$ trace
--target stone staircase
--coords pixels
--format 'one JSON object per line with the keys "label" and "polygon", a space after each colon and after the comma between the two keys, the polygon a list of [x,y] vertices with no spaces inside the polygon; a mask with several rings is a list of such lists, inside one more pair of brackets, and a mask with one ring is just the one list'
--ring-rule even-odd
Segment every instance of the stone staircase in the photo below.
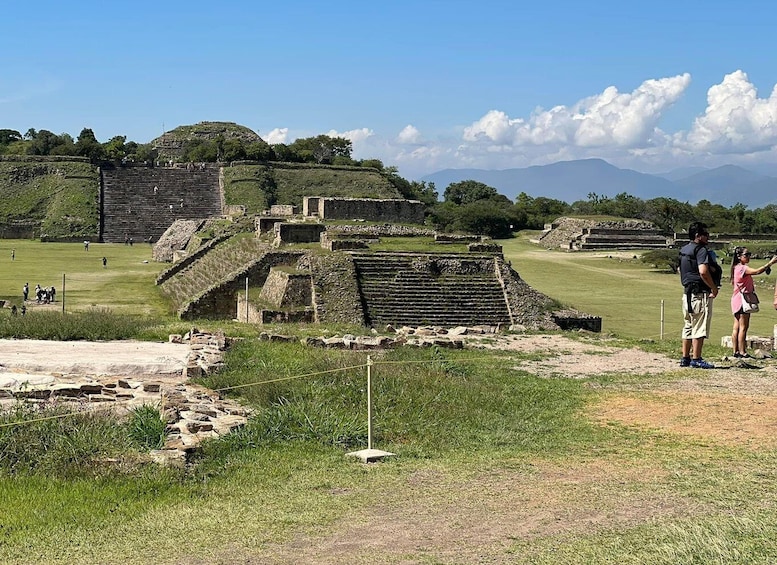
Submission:
{"label": "stone staircase", "polygon": [[166,167],[149,167],[141,165],[117,166],[107,165],[101,168],[101,218],[100,235],[103,242],[124,242],[128,237],[137,242],[148,240],[156,241],[176,219],[198,219],[222,215],[222,201],[219,185],[219,168],[215,166],[170,168]]}
{"label": "stone staircase", "polygon": [[352,253],[356,267],[357,279],[367,323],[375,327],[390,324],[400,326],[438,325],[443,326],[476,325],[509,325],[511,320],[502,284],[498,275],[493,255],[468,255],[463,260],[461,255],[397,253],[378,253],[368,254]]}
{"label": "stone staircase", "polygon": [[189,303],[205,294],[209,290],[235,278],[235,273],[259,258],[270,249],[269,245],[253,237],[237,236],[214,246],[196,261],[159,283],[164,293],[172,298],[179,313],[186,309]]}
{"label": "stone staircase", "polygon": [[672,240],[658,230],[637,229],[633,230],[625,229],[585,228],[582,233],[572,243],[572,248],[582,250],[611,249],[664,249],[670,247]]}

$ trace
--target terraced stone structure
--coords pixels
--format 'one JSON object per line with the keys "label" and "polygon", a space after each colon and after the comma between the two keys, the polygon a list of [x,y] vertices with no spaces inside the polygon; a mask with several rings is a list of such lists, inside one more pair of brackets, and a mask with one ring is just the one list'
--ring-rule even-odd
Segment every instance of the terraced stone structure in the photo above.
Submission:
{"label": "terraced stone structure", "polygon": [[487,325],[503,328],[518,326],[528,329],[584,328],[600,332],[602,320],[577,312],[557,312],[552,300],[527,285],[498,252],[442,253],[418,252],[318,251],[289,245],[277,248],[267,241],[246,233],[220,241],[196,252],[197,259],[182,261],[161,274],[158,279],[163,291],[175,301],[180,318],[189,319],[197,317],[229,318],[252,323],[287,322],[354,323],[372,327],[437,325],[445,327]]}
{"label": "terraced stone structure", "polygon": [[376,327],[388,325],[410,326],[427,325],[460,326],[483,324],[509,326],[513,320],[503,285],[500,279],[499,259],[494,256],[484,255],[463,256],[459,254],[372,253],[368,254],[353,254],[359,287],[368,325]]}
{"label": "terraced stone structure", "polygon": [[547,226],[537,242],[550,248],[558,247],[568,250],[627,249],[637,250],[646,249],[664,249],[672,246],[674,238],[658,229],[650,222],[635,220],[594,222],[590,220],[571,218],[560,218]]}

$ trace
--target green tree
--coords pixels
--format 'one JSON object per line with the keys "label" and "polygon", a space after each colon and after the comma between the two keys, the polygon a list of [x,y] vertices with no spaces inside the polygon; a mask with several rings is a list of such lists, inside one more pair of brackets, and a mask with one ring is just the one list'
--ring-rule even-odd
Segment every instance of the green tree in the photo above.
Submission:
{"label": "green tree", "polygon": [[244,143],[241,139],[235,138],[225,139],[222,143],[221,156],[221,160],[228,162],[246,159],[247,156]]}
{"label": "green tree", "polygon": [[446,202],[451,202],[457,205],[469,204],[481,200],[485,200],[497,197],[498,193],[496,189],[483,183],[472,180],[466,180],[459,182],[450,184],[445,190],[443,197]]}
{"label": "green tree", "polygon": [[288,145],[282,143],[278,143],[271,146],[276,159],[282,162],[302,162],[302,158],[298,155],[294,149]]}
{"label": "green tree", "polygon": [[184,160],[191,162],[216,162],[219,155],[219,150],[215,141],[202,139],[190,139],[184,145]]}
{"label": "green tree", "polygon": [[670,232],[686,232],[689,224],[696,220],[694,211],[692,206],[686,202],[684,203],[672,198],[660,197],[646,201],[644,219],[652,222],[660,229]]}
{"label": "green tree", "polygon": [[120,161],[126,157],[128,153],[128,150],[126,142],[126,136],[115,136],[105,143],[103,147],[106,158],[113,161]]}
{"label": "green tree", "polygon": [[519,230],[523,228],[536,230],[543,228],[545,224],[550,222],[561,216],[570,213],[570,206],[562,201],[545,197],[540,197],[534,198],[522,191],[516,198],[516,202],[513,208],[513,214],[517,222],[516,226]]}
{"label": "green tree", "polygon": [[13,142],[17,142],[22,140],[22,135],[18,131],[9,129],[0,129],[0,146],[8,145]]}
{"label": "green tree", "polygon": [[478,200],[459,207],[457,219],[454,224],[455,230],[496,238],[507,238],[512,236],[512,226],[513,219],[509,213],[509,208],[494,200]]}
{"label": "green tree", "polygon": [[352,149],[352,144],[350,140],[340,137],[332,137],[325,135],[318,135],[320,136],[305,138],[300,138],[295,141],[288,147],[304,161],[308,162],[325,163],[331,163],[335,157],[346,157],[350,162]]}
{"label": "green tree", "polygon": [[76,154],[89,158],[91,162],[96,162],[105,159],[105,151],[102,145],[97,140],[93,131],[89,128],[84,128],[80,133],[75,144]]}
{"label": "green tree", "polygon": [[64,133],[58,136],[58,141],[56,145],[50,149],[50,155],[77,155],[75,144],[73,138],[68,133]]}
{"label": "green tree", "polygon": [[363,167],[367,167],[376,169],[379,171],[383,171],[384,165],[382,161],[378,159],[362,159],[358,164]]}
{"label": "green tree", "polygon": [[264,141],[250,142],[245,148],[246,158],[251,160],[264,161],[270,161],[276,159],[275,154],[271,146]]}

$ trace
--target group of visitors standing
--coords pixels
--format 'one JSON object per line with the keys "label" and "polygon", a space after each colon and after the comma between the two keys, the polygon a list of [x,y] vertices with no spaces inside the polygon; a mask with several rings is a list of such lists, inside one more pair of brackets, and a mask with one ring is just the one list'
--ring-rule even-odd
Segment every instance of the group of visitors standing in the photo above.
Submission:
{"label": "group of visitors standing", "polygon": [[[55,301],[56,291],[55,287],[42,287],[37,283],[34,290],[36,303],[48,304]],[[29,288],[29,284],[26,281],[22,289],[23,297],[23,303],[28,302],[30,290]]]}
{"label": "group of visitors standing", "polygon": [[[722,277],[722,269],[714,252],[708,248],[709,234],[707,226],[701,222],[694,222],[689,227],[689,242],[680,251],[680,263],[679,270],[684,291],[682,306],[684,325],[682,332],[682,349],[681,366],[713,370],[714,365],[704,360],[702,354],[703,342],[710,334],[713,306],[713,301],[718,295]],[[732,331],[733,356],[737,358],[747,358],[747,336],[751,313],[757,311],[754,282],[752,277],[770,271],[770,267],[777,262],[777,256],[772,257],[765,265],[755,268],[749,265],[752,254],[747,247],[737,247],[734,251],[730,272],[730,278],[733,289],[731,300],[731,309],[734,319]],[[774,298],[774,306],[777,310],[777,287]]]}

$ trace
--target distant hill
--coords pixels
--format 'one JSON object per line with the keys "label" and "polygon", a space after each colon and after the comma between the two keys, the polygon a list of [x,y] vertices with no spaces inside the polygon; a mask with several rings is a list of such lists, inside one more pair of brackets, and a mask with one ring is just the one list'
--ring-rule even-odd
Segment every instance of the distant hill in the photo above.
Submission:
{"label": "distant hill", "polygon": [[704,199],[714,203],[721,203],[729,206],[741,202],[747,204],[751,207],[760,207],[777,198],[777,178],[762,175],[734,165],[726,165],[714,169],[702,171],[674,182],[688,195],[688,199],[693,202]]}
{"label": "distant hill", "polygon": [[729,207],[740,202],[751,208],[758,208],[777,201],[777,178],[732,165],[727,165],[713,169],[687,168],[660,174],[649,174],[616,167],[599,158],[560,162],[548,165],[501,170],[465,169],[446,169],[421,177],[423,181],[434,182],[441,196],[448,184],[465,180],[475,180],[493,187],[512,200],[523,191],[533,197],[547,197],[570,203],[580,200],[587,200],[590,193],[611,197],[623,192],[645,200],[660,197],[668,197],[694,204],[703,199]]}
{"label": "distant hill", "polygon": [[683,168],[674,169],[670,171],[662,173],[655,173],[655,175],[671,181],[675,181],[686,178],[701,172],[709,170],[708,168],[702,167],[681,167]]}

